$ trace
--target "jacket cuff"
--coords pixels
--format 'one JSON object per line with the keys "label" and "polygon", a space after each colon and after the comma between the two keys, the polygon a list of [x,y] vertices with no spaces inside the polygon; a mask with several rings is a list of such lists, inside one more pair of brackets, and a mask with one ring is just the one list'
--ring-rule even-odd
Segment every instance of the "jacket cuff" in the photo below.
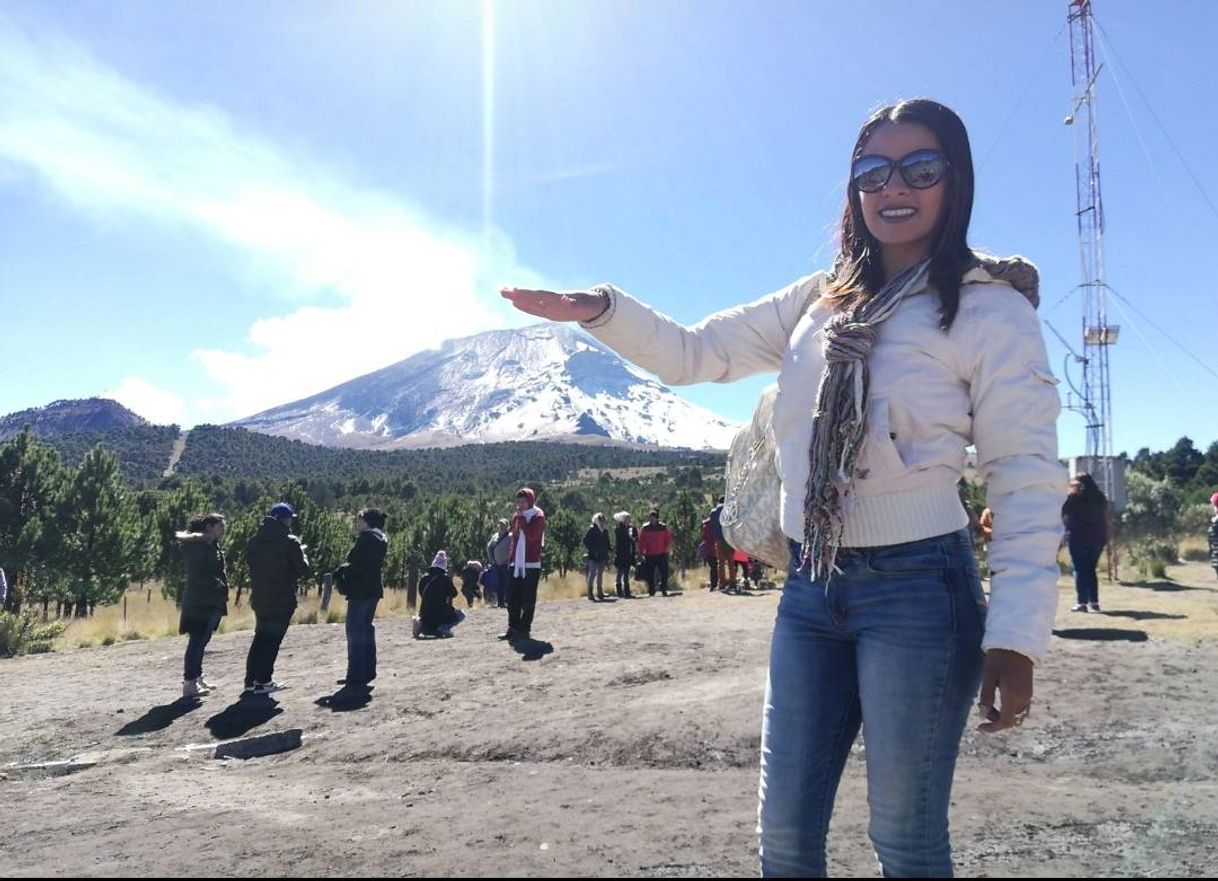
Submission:
{"label": "jacket cuff", "polygon": [[602,313],[593,319],[579,322],[582,327],[589,330],[598,328],[608,324],[612,319],[616,311],[617,305],[618,289],[611,284],[606,283],[593,286],[590,290],[606,299],[608,304]]}
{"label": "jacket cuff", "polygon": [[1042,660],[1041,656],[1034,654],[1025,647],[1018,647],[1000,640],[992,642],[987,639],[983,639],[982,649],[984,653],[991,650],[998,649],[1009,651],[1022,655],[1032,661],[1034,667],[1040,667]]}

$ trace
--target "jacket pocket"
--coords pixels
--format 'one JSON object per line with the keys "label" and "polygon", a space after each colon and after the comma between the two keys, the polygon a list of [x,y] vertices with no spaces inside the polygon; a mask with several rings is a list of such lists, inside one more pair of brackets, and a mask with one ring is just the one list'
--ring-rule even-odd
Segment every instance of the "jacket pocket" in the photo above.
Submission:
{"label": "jacket pocket", "polygon": [[873,479],[902,473],[906,468],[895,443],[895,436],[891,428],[890,407],[888,398],[875,398],[868,403],[866,434],[855,471],[855,476],[861,480]]}
{"label": "jacket pocket", "polygon": [[1056,386],[1061,381],[1047,368],[1034,364],[1030,364],[1029,368],[1034,377],[1042,383],[1049,384]]}

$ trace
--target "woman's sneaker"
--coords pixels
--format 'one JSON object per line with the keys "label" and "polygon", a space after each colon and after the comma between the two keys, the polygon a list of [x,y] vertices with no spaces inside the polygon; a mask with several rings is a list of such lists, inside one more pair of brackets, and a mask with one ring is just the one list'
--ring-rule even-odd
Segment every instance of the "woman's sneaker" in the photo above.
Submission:
{"label": "woman's sneaker", "polygon": [[183,685],[182,697],[185,699],[194,699],[206,695],[209,691],[201,687],[198,680],[184,680]]}
{"label": "woman's sneaker", "polygon": [[283,690],[287,687],[285,684],[272,681],[267,683],[255,683],[248,692],[257,695],[268,695]]}
{"label": "woman's sneaker", "polygon": [[200,676],[196,681],[201,689],[203,689],[209,692],[217,690],[217,686],[206,681],[204,676]]}
{"label": "woman's sneaker", "polygon": [[1090,603],[1090,610],[1093,612],[1100,613],[1101,609],[1100,605],[1097,601],[1097,603]]}
{"label": "woman's sneaker", "polygon": [[1081,603],[1074,605],[1071,609],[1072,612],[1081,612],[1085,613],[1088,612],[1088,608],[1087,604]]}

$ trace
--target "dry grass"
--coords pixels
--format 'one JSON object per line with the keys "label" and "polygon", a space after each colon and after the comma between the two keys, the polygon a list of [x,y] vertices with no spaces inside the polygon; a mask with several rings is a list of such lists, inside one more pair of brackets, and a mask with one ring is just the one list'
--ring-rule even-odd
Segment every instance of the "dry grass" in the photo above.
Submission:
{"label": "dry grass", "polygon": [[[55,645],[57,649],[111,645],[117,642],[178,636],[179,612],[173,601],[162,598],[159,585],[128,591],[125,602],[102,608],[92,618],[72,621]],[[300,601],[293,623],[300,625],[344,623],[346,602],[340,595],[334,593],[328,612],[320,611],[320,598],[315,590]],[[579,599],[586,595],[586,582],[582,572],[571,571],[565,578],[555,573],[540,584],[539,601],[549,602]],[[221,622],[219,633],[253,630],[256,617],[249,606],[247,592],[239,609],[230,598],[229,613]],[[388,590],[377,611],[377,618],[409,618],[406,590]],[[684,583],[691,589],[699,586],[701,573],[691,571]],[[613,573],[611,568],[605,575],[606,590],[612,593]],[[679,572],[674,570],[670,581],[679,589],[682,582]],[[464,608],[464,597],[458,597],[457,604]]]}
{"label": "dry grass", "polygon": [[1120,581],[1109,581],[1101,568],[1098,592],[1103,610],[1100,615],[1071,613],[1069,609],[1075,602],[1074,584],[1071,576],[1063,576],[1059,583],[1060,593],[1056,628],[1112,628],[1144,631],[1150,638],[1189,642],[1213,640],[1218,631],[1218,580],[1209,564],[1189,563],[1167,566],[1167,577],[1163,579],[1143,578],[1133,566],[1123,562]]}
{"label": "dry grass", "polygon": [[1181,559],[1188,562],[1209,562],[1209,548],[1207,536],[1190,536],[1180,541],[1179,546]]}

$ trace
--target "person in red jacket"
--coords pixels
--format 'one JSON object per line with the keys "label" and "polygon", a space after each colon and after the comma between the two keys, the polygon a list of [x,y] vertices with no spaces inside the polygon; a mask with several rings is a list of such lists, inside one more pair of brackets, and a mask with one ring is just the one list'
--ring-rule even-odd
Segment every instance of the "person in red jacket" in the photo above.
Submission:
{"label": "person in red jacket", "polygon": [[516,495],[517,511],[510,522],[510,557],[511,575],[508,588],[509,627],[500,638],[511,641],[529,639],[531,632],[541,571],[541,560],[546,522],[544,511],[535,505],[536,493],[531,489],[523,486]]}
{"label": "person in red jacket", "polygon": [[672,535],[668,526],[660,521],[658,509],[651,509],[648,523],[640,530],[638,542],[640,555],[644,558],[647,569],[648,595],[654,597],[659,580],[659,588],[664,596],[668,596],[668,587],[669,565],[668,554],[672,544]]}

